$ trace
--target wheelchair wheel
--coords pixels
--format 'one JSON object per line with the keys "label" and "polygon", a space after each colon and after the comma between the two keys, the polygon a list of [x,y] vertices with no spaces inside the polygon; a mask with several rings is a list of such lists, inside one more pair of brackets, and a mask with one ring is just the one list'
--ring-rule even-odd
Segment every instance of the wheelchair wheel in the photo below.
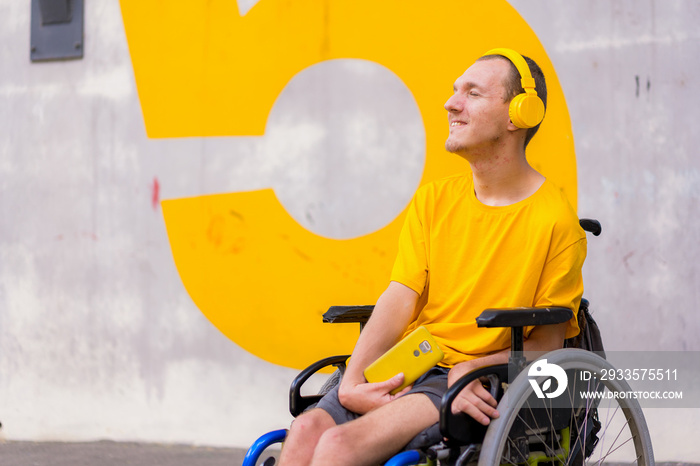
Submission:
{"label": "wheelchair wheel", "polygon": [[[612,369],[611,365],[604,359],[591,352],[575,349],[565,349],[552,352],[543,357],[550,364],[555,364],[563,369],[567,376],[566,390],[556,398],[540,398],[549,377],[530,377],[527,368],[510,384],[498,406],[500,417],[491,421],[483,442],[478,466],[510,464],[593,465],[618,463],[653,466],[654,460],[650,437],[638,400],[614,395],[632,391],[627,382],[618,380],[602,380],[596,376],[603,369]],[[597,398],[581,395],[584,391],[589,394],[596,392],[600,394]],[[535,386],[540,387],[537,394]]]}

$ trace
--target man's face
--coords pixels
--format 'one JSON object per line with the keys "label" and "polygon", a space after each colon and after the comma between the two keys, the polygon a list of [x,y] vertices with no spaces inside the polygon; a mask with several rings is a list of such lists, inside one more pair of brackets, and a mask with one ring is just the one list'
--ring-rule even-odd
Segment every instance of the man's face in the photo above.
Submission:
{"label": "man's face", "polygon": [[454,85],[454,93],[445,104],[445,108],[448,112],[449,134],[445,146],[448,151],[467,156],[476,155],[497,145],[507,129],[509,121],[508,110],[508,102],[504,102],[503,98],[505,91],[504,82],[510,71],[510,65],[505,59],[489,59],[475,62],[464,74],[457,79]]}

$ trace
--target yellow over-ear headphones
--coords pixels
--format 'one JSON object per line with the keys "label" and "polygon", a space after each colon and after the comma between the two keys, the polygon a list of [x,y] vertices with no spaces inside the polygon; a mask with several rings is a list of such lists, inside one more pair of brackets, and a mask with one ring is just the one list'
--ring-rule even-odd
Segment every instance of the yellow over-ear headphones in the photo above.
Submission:
{"label": "yellow over-ear headphones", "polygon": [[535,89],[535,81],[525,60],[521,55],[513,50],[505,48],[495,48],[485,53],[484,56],[491,55],[499,55],[505,57],[510,60],[517,69],[521,78],[521,84],[525,92],[514,97],[511,102],[509,108],[509,116],[513,124],[519,128],[531,128],[538,125],[544,119],[545,108],[544,104],[538,95]]}

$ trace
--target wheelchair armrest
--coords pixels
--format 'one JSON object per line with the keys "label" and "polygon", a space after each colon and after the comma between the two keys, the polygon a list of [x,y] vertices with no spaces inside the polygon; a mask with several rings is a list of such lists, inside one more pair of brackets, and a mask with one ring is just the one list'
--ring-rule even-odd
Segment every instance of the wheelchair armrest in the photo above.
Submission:
{"label": "wheelchair armrest", "polygon": [[303,370],[293,381],[290,387],[289,398],[290,413],[296,417],[313,404],[318,402],[322,397],[322,395],[301,396],[301,388],[306,381],[314,374],[324,368],[329,366],[344,367],[349,355],[342,355],[325,358],[314,363]]}
{"label": "wheelchair armrest", "polygon": [[533,308],[520,307],[520,308],[486,309],[476,318],[477,326],[490,328],[501,327],[511,327],[511,354],[509,361],[512,370],[516,373],[523,369],[525,365],[525,359],[523,355],[524,345],[524,326],[532,326],[558,324],[567,321],[573,317],[573,313],[570,309],[561,307]]}
{"label": "wheelchair armrest", "polygon": [[573,313],[570,309],[561,307],[531,308],[522,307],[516,308],[488,309],[484,311],[476,318],[477,326],[490,328],[497,327],[517,327],[534,326],[556,324],[566,322],[573,317]]}
{"label": "wheelchair armrest", "polygon": [[323,323],[352,323],[357,322],[362,325],[367,322],[374,308],[374,305],[364,305],[360,306],[331,306],[323,315]]}
{"label": "wheelchair armrest", "polygon": [[471,382],[485,376],[490,379],[490,394],[499,401],[503,394],[502,382],[508,382],[509,365],[505,364],[500,364],[477,369],[463,376],[452,385],[443,396],[441,401],[439,426],[441,434],[448,439],[448,443],[468,444],[481,442],[485,434],[487,427],[479,423],[470,416],[464,413],[452,414],[452,404],[461,391]]}

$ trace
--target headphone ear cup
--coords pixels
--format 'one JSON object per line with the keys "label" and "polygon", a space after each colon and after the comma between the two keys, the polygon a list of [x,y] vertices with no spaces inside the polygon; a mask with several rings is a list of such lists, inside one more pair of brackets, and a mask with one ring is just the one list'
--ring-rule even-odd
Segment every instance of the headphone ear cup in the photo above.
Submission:
{"label": "headphone ear cup", "polygon": [[509,116],[514,125],[520,128],[530,128],[538,125],[543,120],[545,111],[544,104],[538,96],[525,93],[521,93],[512,99],[509,108]]}

